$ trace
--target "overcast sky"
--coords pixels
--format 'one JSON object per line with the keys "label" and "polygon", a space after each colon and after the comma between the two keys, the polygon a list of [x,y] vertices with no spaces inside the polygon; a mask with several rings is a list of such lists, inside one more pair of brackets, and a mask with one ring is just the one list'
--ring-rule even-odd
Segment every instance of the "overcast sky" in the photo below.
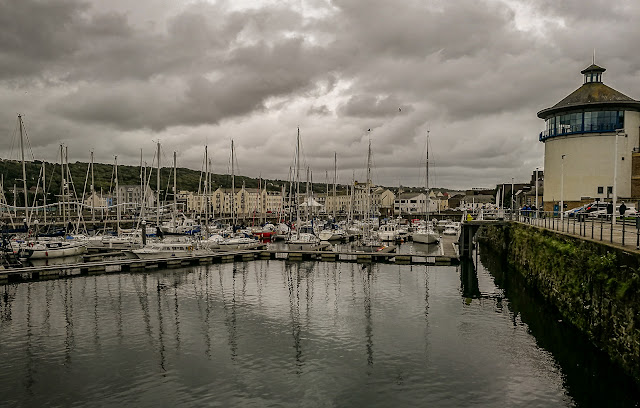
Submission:
{"label": "overcast sky", "polygon": [[365,178],[368,137],[373,151],[373,181],[377,184],[419,186],[424,184],[426,130],[430,130],[430,186],[452,188],[488,187],[504,182],[528,180],[534,168],[543,165],[544,145],[537,140],[544,123],[535,116],[538,110],[551,106],[583,84],[580,71],[591,64],[594,48],[597,63],[607,68],[603,82],[635,99],[640,99],[640,54],[636,53],[640,29],[640,2],[634,0],[601,1],[597,0],[290,0],[266,1],[108,0],[0,0],[0,158],[18,158],[17,113],[23,114],[31,150],[26,156],[56,162],[60,143],[68,146],[70,161],[88,161],[91,149],[99,162],[139,164],[140,148],[148,165],[153,161],[156,140],[162,142],[162,164],[171,166],[173,150],[177,152],[178,166],[200,169],[205,145],[209,146],[214,172],[228,173],[231,139],[235,141],[238,171],[246,176],[286,179],[293,160],[297,126],[300,130],[304,162],[312,168],[314,181],[324,181],[327,170],[332,178],[334,151],[337,156],[340,183]]}

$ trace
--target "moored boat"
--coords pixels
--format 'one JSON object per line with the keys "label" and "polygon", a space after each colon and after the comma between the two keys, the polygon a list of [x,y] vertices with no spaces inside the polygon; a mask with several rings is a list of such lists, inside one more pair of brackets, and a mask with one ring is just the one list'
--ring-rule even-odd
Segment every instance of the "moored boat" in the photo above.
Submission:
{"label": "moored boat", "polygon": [[17,253],[20,258],[31,259],[43,259],[50,258],[69,257],[84,254],[87,250],[86,243],[78,241],[66,241],[56,240],[54,241],[30,241],[24,242],[19,245]]}

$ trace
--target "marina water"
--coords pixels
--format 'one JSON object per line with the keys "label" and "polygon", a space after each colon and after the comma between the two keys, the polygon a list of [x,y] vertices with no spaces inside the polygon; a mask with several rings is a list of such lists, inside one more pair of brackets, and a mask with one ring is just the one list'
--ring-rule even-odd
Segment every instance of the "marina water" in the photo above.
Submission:
{"label": "marina water", "polygon": [[220,264],[138,273],[117,273],[1,286],[0,315],[0,406],[171,406],[314,407],[517,406],[538,407],[636,406],[640,400],[634,384],[559,318],[488,255],[482,254],[476,273],[472,265],[444,266],[268,261]]}

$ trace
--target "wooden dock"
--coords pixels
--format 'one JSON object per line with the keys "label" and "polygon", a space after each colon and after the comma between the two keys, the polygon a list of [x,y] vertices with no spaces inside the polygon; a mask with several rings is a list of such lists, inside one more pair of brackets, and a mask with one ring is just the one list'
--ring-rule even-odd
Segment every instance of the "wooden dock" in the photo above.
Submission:
{"label": "wooden dock", "polygon": [[442,252],[438,255],[429,255],[417,253],[376,252],[372,253],[349,251],[334,252],[327,250],[301,251],[253,249],[214,252],[183,257],[173,257],[157,259],[112,259],[116,252],[111,252],[99,255],[93,254],[85,256],[81,263],[13,268],[0,270],[0,284],[23,281],[52,279],[80,275],[125,272],[143,271],[151,269],[162,269],[205,264],[231,262],[244,262],[256,260],[318,261],[371,263],[378,262],[400,264],[455,265],[459,263],[454,237],[443,237],[441,244]]}

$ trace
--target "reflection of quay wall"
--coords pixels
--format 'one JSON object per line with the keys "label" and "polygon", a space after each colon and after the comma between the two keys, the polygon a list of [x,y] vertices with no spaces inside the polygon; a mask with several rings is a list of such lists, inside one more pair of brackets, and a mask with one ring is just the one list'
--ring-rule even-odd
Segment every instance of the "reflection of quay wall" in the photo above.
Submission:
{"label": "reflection of quay wall", "polygon": [[585,334],[614,361],[619,364],[640,383],[640,256],[602,243],[588,241],[514,223],[502,227],[489,226],[481,232],[482,240],[495,250],[501,252],[509,266],[524,276],[527,283],[538,290],[569,321]]}

